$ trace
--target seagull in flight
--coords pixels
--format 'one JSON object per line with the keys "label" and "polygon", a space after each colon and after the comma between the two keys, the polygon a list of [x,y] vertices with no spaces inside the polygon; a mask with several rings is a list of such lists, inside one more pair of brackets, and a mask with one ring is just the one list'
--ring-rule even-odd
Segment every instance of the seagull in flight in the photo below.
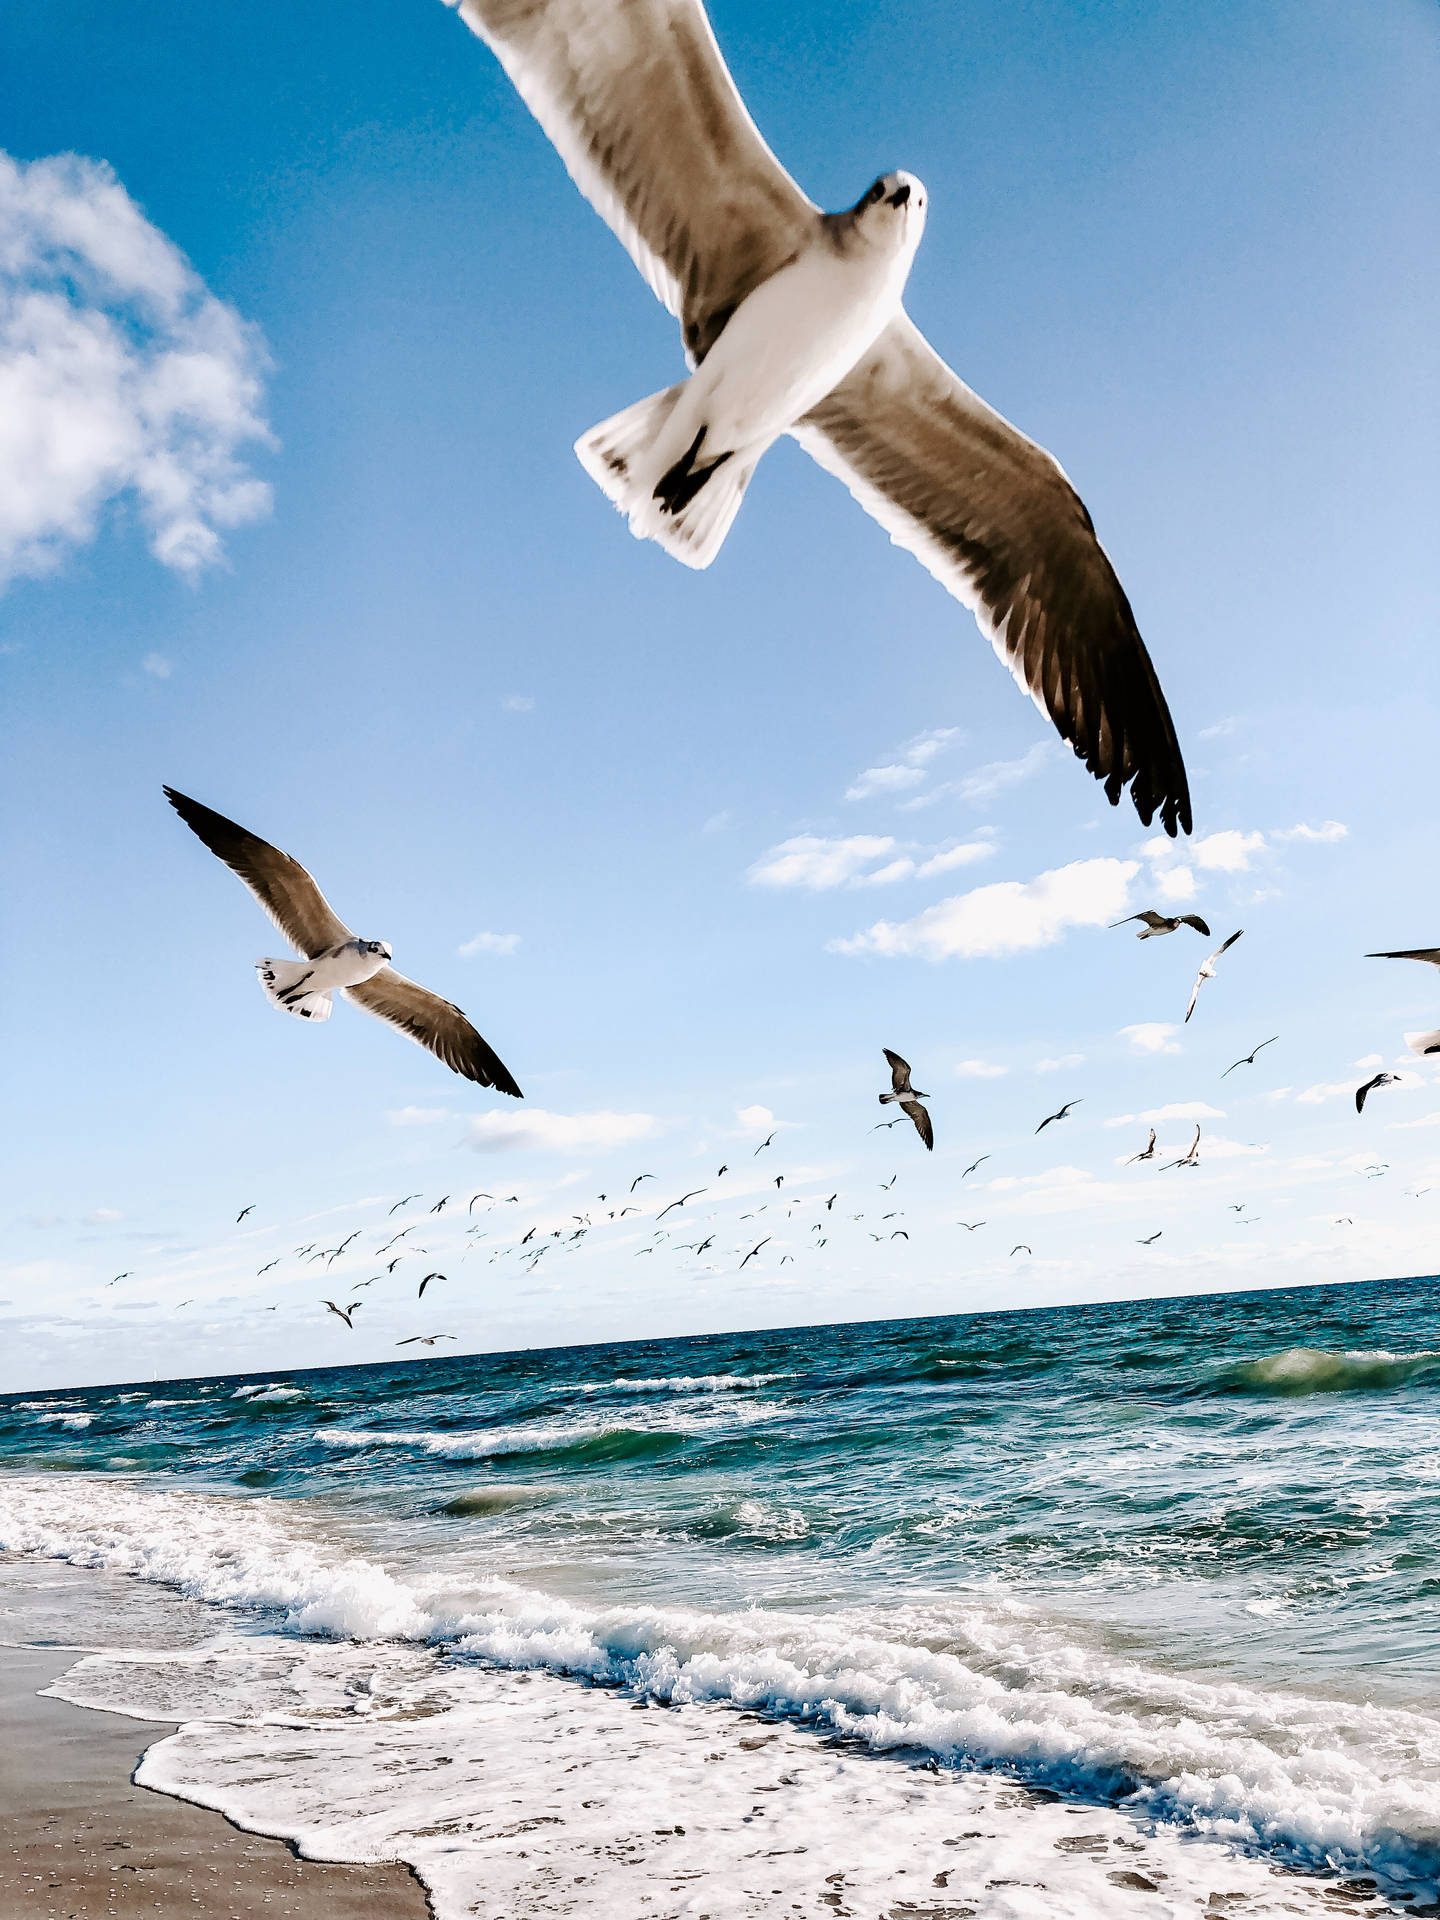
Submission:
{"label": "seagull in flight", "polygon": [[759,1153],[772,1145],[774,1140],[777,1136],[778,1129],[771,1132],[767,1137],[754,1151],[753,1157],[757,1157]]}
{"label": "seagull in flight", "polygon": [[1198,1148],[1201,1136],[1201,1127],[1197,1122],[1194,1139],[1185,1155],[1172,1162],[1166,1164],[1162,1171],[1177,1167],[1193,1167],[1199,1164]]}
{"label": "seagull in flight", "polygon": [[670,1203],[655,1216],[657,1220],[663,1218],[666,1213],[675,1208],[681,1208],[691,1198],[696,1197],[708,1191],[708,1189],[699,1189],[688,1192],[675,1201]]}
{"label": "seagull in flight", "polygon": [[105,1286],[112,1287],[117,1284],[122,1280],[129,1277],[133,1277],[133,1271],[127,1271],[116,1276]]}
{"label": "seagull in flight", "polygon": [[883,1048],[883,1053],[891,1071],[892,1091],[877,1096],[881,1104],[896,1103],[904,1114],[912,1121],[919,1136],[928,1151],[933,1151],[934,1139],[931,1117],[928,1111],[921,1103],[931,1096],[913,1088],[911,1080],[911,1067],[903,1058],[889,1048]]}
{"label": "seagull in flight", "polygon": [[1129,1157],[1125,1163],[1126,1165],[1142,1161],[1147,1161],[1154,1158],[1156,1151],[1157,1136],[1155,1128],[1151,1126],[1149,1134],[1149,1140],[1146,1148]]}
{"label": "seagull in flight", "polygon": [[771,1236],[766,1236],[747,1253],[742,1261],[739,1271],[743,1270],[750,1260],[756,1257],[765,1244],[769,1242]]}
{"label": "seagull in flight", "polygon": [[960,1177],[963,1179],[978,1169],[978,1167],[992,1156],[988,1153],[981,1156],[967,1167]]}
{"label": "seagull in flight", "polygon": [[247,1215],[254,1211],[256,1202],[243,1208],[240,1213],[236,1216],[236,1224],[242,1222]]}
{"label": "seagull in flight", "polygon": [[1241,1065],[1253,1065],[1259,1051],[1278,1040],[1279,1036],[1273,1036],[1260,1044],[1248,1055],[1243,1057],[1224,1070],[1220,1077],[1225,1077]]}
{"label": "seagull in flight", "polygon": [[1147,1238],[1137,1240],[1136,1244],[1144,1246],[1152,1245],[1162,1234],[1164,1230],[1159,1230]]}
{"label": "seagull in flight", "polygon": [[655,1176],[649,1173],[642,1173],[632,1181],[629,1190],[632,1194],[641,1182],[648,1179],[653,1179]]}
{"label": "seagull in flight", "polygon": [[444,1281],[449,1277],[437,1271],[427,1274],[420,1282],[416,1298],[422,1297],[426,1288],[431,1281],[436,1280]]}
{"label": "seagull in flight", "polygon": [[[1404,1035],[1407,1045],[1414,1054],[1423,1057],[1440,1053],[1440,1030]],[[1412,960],[1440,967],[1440,948],[1368,953],[1365,957],[1395,958]]]}
{"label": "seagull in flight", "polygon": [[1194,984],[1185,1016],[1185,1022],[1188,1023],[1194,1011],[1200,989],[1206,980],[1214,977],[1216,962],[1242,936],[1243,928],[1231,935],[1213,952],[1202,962]]}
{"label": "seagull in flight", "polygon": [[438,1333],[430,1336],[411,1336],[396,1342],[397,1347],[417,1343],[432,1347],[439,1341],[445,1339],[455,1340],[458,1336],[448,1333]]}
{"label": "seagull in flight", "polygon": [[256,1277],[260,1277],[264,1274],[280,1264],[280,1259],[277,1258],[258,1271]]}
{"label": "seagull in flight", "polygon": [[448,1203],[450,1196],[443,1197],[428,1210],[432,1213],[436,1214],[440,1213]]}
{"label": "seagull in flight", "polygon": [[1386,1072],[1379,1072],[1355,1091],[1355,1102],[1357,1114],[1363,1112],[1367,1097],[1374,1090],[1399,1082],[1401,1076]]}
{"label": "seagull in flight", "polygon": [[388,964],[393,954],[387,942],[357,938],[335,914],[309,873],[295,859],[211,809],[166,786],[163,791],[173,808],[203,843],[238,875],[279,929],[305,957],[301,960],[263,959],[256,964],[261,984],[272,1004],[304,1020],[328,1021],[336,990],[417,1042],[457,1074],[519,1099],[522,1092],[503,1063],[457,1007],[397,972]]}
{"label": "seagull in flight", "polygon": [[1065,1103],[1060,1110],[1046,1117],[1035,1130],[1037,1134],[1053,1122],[1066,1118],[1074,1105],[1082,1103],[1081,1098]]}
{"label": "seagull in flight", "polygon": [[411,1201],[423,1197],[418,1193],[411,1193],[388,1209],[388,1216],[392,1216]]}
{"label": "seagull in flight", "polygon": [[1136,937],[1141,940],[1172,934],[1182,925],[1189,926],[1205,937],[1209,937],[1211,930],[1204,920],[1195,914],[1183,914],[1176,916],[1165,916],[1153,910],[1143,910],[1108,925],[1111,930],[1138,920],[1144,923]]}
{"label": "seagull in flight", "polygon": [[977,1230],[987,1223],[983,1221],[972,1223],[960,1221],[955,1224],[969,1231]]}
{"label": "seagull in flight", "polygon": [[1020,1243],[1012,1248],[1009,1258],[1022,1251],[1029,1255],[1033,1255],[1032,1249],[1028,1244]]}
{"label": "seagull in flight", "polygon": [[579,461],[640,538],[652,539],[689,568],[707,568],[722,544],[761,456],[787,432],[960,602],[1115,804],[1125,786],[1147,825],[1158,810],[1167,833],[1191,830],[1189,787],[1170,715],[1131,608],[1086,509],[1055,459],[988,406],[959,379],[906,314],[901,300],[927,217],[924,185],[908,171],[882,172],[849,209],[825,214],[808,199],[763,141],[723,61],[701,0],[459,0],[460,17],[493,51],[580,190],[616,233],[651,288],[678,320],[692,375],[598,424],[575,443]]}
{"label": "seagull in flight", "polygon": [[353,1330],[352,1314],[363,1303],[353,1302],[344,1308],[327,1299],[322,1302],[330,1312],[341,1318],[349,1328]]}

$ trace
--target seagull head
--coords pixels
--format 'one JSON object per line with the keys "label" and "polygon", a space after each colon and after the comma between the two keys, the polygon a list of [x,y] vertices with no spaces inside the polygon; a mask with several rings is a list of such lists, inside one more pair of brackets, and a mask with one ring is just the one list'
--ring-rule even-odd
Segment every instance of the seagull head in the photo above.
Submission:
{"label": "seagull head", "polygon": [[913,251],[924,228],[926,196],[922,183],[909,172],[898,170],[879,176],[852,210],[855,227],[876,245]]}
{"label": "seagull head", "polygon": [[389,944],[382,941],[367,940],[360,943],[365,954],[378,957],[387,963],[393,958],[392,950]]}

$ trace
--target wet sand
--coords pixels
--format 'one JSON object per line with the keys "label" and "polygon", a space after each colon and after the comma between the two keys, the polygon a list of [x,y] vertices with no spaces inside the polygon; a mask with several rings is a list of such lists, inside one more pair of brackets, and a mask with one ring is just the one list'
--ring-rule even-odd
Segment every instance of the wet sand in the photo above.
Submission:
{"label": "wet sand", "polygon": [[130,1778],[148,1744],[174,1730],[168,1723],[134,1720],[35,1695],[75,1662],[73,1651],[0,1648],[0,1914],[6,1920],[100,1920],[143,1913],[150,1920],[242,1920],[249,1915],[293,1916],[296,1920],[425,1920],[430,1909],[410,1869],[399,1865],[351,1866],[302,1862],[282,1843],[242,1832],[216,1813],[134,1786]]}

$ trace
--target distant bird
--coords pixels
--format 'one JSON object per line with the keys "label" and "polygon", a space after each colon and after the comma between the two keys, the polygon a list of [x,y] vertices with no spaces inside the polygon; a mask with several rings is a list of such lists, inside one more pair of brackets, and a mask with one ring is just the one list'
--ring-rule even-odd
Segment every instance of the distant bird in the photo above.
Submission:
{"label": "distant bird", "polygon": [[379,1276],[373,1276],[364,1281],[352,1283],[355,1291],[375,1284]]}
{"label": "distant bird", "polygon": [[353,1302],[343,1309],[328,1299],[322,1302],[330,1312],[343,1320],[349,1329],[353,1330],[353,1324],[351,1316],[361,1303]]}
{"label": "distant bird", "polygon": [[628,1213],[641,1211],[638,1207],[627,1207],[620,1208],[618,1217],[622,1218]]}
{"label": "distant bird", "polygon": [[728,1170],[728,1163],[721,1166],[717,1171],[716,1178],[722,1177]]}
{"label": "distant bird", "polygon": [[1164,1230],[1157,1230],[1155,1233],[1147,1238],[1137,1240],[1136,1244],[1147,1246],[1153,1244],[1162,1234]]}
{"label": "distant bird", "polygon": [[1020,1243],[1012,1248],[1011,1253],[1009,1257],[1014,1257],[1014,1255],[1022,1251],[1033,1256],[1032,1250],[1030,1246],[1024,1243]]}
{"label": "distant bird", "polygon": [[908,1233],[904,1230],[893,1230],[889,1238],[904,1237],[908,1242],[909,1237]]}
{"label": "distant bird", "polygon": [[763,1246],[769,1242],[771,1236],[766,1236],[747,1253],[741,1263],[741,1272],[749,1261],[758,1255]]}
{"label": "distant bird", "polygon": [[653,1179],[655,1176],[649,1173],[643,1173],[632,1180],[629,1190],[632,1194],[641,1182],[648,1179]]}
{"label": "distant bird", "polygon": [[911,1068],[905,1060],[889,1048],[881,1049],[891,1069],[892,1091],[878,1095],[880,1103],[897,1103],[904,1114],[910,1118],[927,1150],[933,1150],[934,1140],[931,1116],[921,1102],[931,1096],[913,1088],[911,1082]]}
{"label": "distant bird", "polygon": [[954,1224],[963,1228],[968,1231],[974,1231],[985,1225],[985,1221],[971,1223],[963,1221],[959,1221]]}
{"label": "distant bird", "polygon": [[1056,1112],[1046,1117],[1035,1130],[1037,1134],[1051,1124],[1067,1117],[1074,1105],[1082,1103],[1082,1099],[1076,1099],[1066,1103]]}
{"label": "distant bird", "polygon": [[774,1185],[777,1190],[782,1186],[785,1176],[781,1175],[775,1178]]}
{"label": "distant bird", "polygon": [[450,1196],[444,1196],[428,1210],[433,1214],[437,1214],[443,1211],[449,1200]]}
{"label": "distant bird", "polygon": [[992,1156],[988,1153],[981,1156],[974,1162],[969,1165],[960,1176],[962,1179],[977,1170],[977,1168]]}
{"label": "distant bird", "polygon": [[885,1130],[903,1123],[904,1116],[898,1116],[897,1118],[877,1123],[871,1128],[872,1131],[879,1130]]}
{"label": "distant bird", "polygon": [[711,1247],[714,1243],[715,1236],[711,1235],[695,1247],[694,1251],[699,1255]]}
{"label": "distant bird", "polygon": [[1239,1213],[1245,1210],[1246,1203],[1227,1203],[1228,1209]]}
{"label": "distant bird", "polygon": [[388,1263],[386,1269],[387,1273],[393,1274],[395,1268],[405,1256],[397,1256]]}
{"label": "distant bird", "polygon": [[1149,1133],[1149,1140],[1146,1148],[1129,1157],[1125,1163],[1126,1165],[1141,1161],[1147,1161],[1154,1158],[1156,1151],[1157,1137],[1156,1130],[1151,1126]]}
{"label": "distant bird", "polygon": [[431,1348],[439,1341],[445,1339],[457,1339],[455,1335],[448,1333],[439,1333],[429,1336],[412,1336],[396,1342],[397,1348],[409,1344],[423,1344]]}
{"label": "distant bird", "polygon": [[1353,1218],[1348,1217],[1340,1217],[1335,1220],[1334,1224],[1353,1224]]}
{"label": "distant bird", "polygon": [[1243,928],[1228,937],[1223,943],[1202,962],[1194,984],[1185,1016],[1185,1022],[1188,1023],[1193,1013],[1201,986],[1207,980],[1214,977],[1216,961],[1242,936]]}
{"label": "distant bird", "polygon": [[1175,1167],[1193,1167],[1199,1164],[1198,1148],[1201,1136],[1201,1127],[1197,1122],[1194,1138],[1185,1155],[1172,1162],[1168,1163],[1162,1170],[1168,1170]]}
{"label": "distant bird", "polygon": [[1225,1069],[1219,1077],[1225,1077],[1241,1065],[1253,1065],[1259,1051],[1278,1040],[1279,1036],[1273,1036],[1260,1044],[1248,1055],[1241,1058]]}
{"label": "distant bird", "polygon": [[1152,910],[1143,910],[1108,925],[1113,929],[1137,920],[1144,922],[1141,932],[1136,937],[1142,940],[1174,933],[1182,925],[1189,926],[1205,937],[1209,937],[1211,929],[1197,914],[1183,914],[1176,916],[1166,916]]}
{"label": "distant bird", "polygon": [[538,1230],[537,1226],[532,1226],[523,1237],[519,1245],[524,1246],[534,1235]]}
{"label": "distant bird", "polygon": [[304,960],[266,959],[256,963],[261,982],[272,1004],[306,1020],[328,1021],[336,990],[414,1040],[460,1076],[520,1099],[522,1092],[503,1063],[457,1007],[390,968],[391,947],[383,941],[359,939],[332,911],[310,874],[296,860],[209,808],[166,786],[166,798],[200,840],[239,876],[280,930],[305,956]]}
{"label": "distant bird", "polygon": [[236,1224],[242,1222],[247,1215],[255,1210],[255,1203],[252,1203],[244,1207],[236,1217]]}
{"label": "distant bird", "polygon": [[116,1285],[122,1280],[129,1277],[134,1277],[132,1271],[127,1271],[114,1277],[110,1282],[106,1283],[107,1287]]}
{"label": "distant bird", "polygon": [[280,1264],[279,1258],[268,1263],[265,1267],[257,1271],[256,1277],[260,1277],[264,1274]]}
{"label": "distant bird", "polygon": [[1379,1072],[1355,1091],[1355,1102],[1357,1114],[1363,1112],[1367,1097],[1373,1090],[1397,1083],[1401,1076],[1386,1072]]}
{"label": "distant bird", "polygon": [[575,445],[582,466],[631,525],[688,567],[708,567],[722,543],[760,457],[786,431],[964,606],[1114,802],[1126,783],[1146,824],[1159,807],[1167,832],[1191,826],[1189,794],[1175,730],[1129,603],[1081,502],[1056,462],[965,387],[905,313],[901,298],[926,219],[924,186],[908,172],[884,172],[848,211],[822,214],[765,146],[723,62],[701,0],[633,0],[599,9],[589,0],[462,0],[461,18],[494,52],[584,194],[620,238],[651,288],[678,319],[692,375],[590,429]]}
{"label": "distant bird", "polygon": [[412,1193],[396,1203],[387,1210],[390,1217],[411,1201],[423,1197],[418,1193]]}
{"label": "distant bird", "polygon": [[473,1212],[473,1207],[480,1198],[488,1199],[493,1201],[494,1196],[485,1192],[478,1192],[470,1198],[467,1208],[467,1213]]}
{"label": "distant bird", "polygon": [[838,1193],[833,1193],[826,1200],[824,1204],[827,1211],[832,1211],[834,1202],[838,1197]]}
{"label": "distant bird", "polygon": [[417,1293],[417,1298],[422,1297],[429,1283],[433,1280],[445,1281],[448,1277],[439,1272],[431,1272],[424,1277],[420,1283]]}
{"label": "distant bird", "polygon": [[899,1174],[892,1174],[889,1180],[883,1183],[879,1183],[880,1190],[884,1191],[888,1191],[894,1186]]}
{"label": "distant bird", "polygon": [[778,1129],[771,1132],[767,1137],[754,1151],[752,1157],[756,1157],[760,1151],[764,1150],[772,1145],[774,1140],[777,1136]]}

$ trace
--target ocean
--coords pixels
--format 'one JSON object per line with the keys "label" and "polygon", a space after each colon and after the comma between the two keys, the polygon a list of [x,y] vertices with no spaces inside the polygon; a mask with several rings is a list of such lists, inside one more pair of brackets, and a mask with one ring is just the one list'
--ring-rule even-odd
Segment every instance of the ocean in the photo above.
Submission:
{"label": "ocean", "polygon": [[408,1859],[441,1915],[887,1913],[911,1916],[1266,1912],[1440,1910],[1440,1282],[1421,1280],[773,1331],[0,1398],[0,1638],[73,1645],[77,1660],[54,1690],[77,1703],[185,1723],[148,1753],[139,1778],[329,1859]]}

